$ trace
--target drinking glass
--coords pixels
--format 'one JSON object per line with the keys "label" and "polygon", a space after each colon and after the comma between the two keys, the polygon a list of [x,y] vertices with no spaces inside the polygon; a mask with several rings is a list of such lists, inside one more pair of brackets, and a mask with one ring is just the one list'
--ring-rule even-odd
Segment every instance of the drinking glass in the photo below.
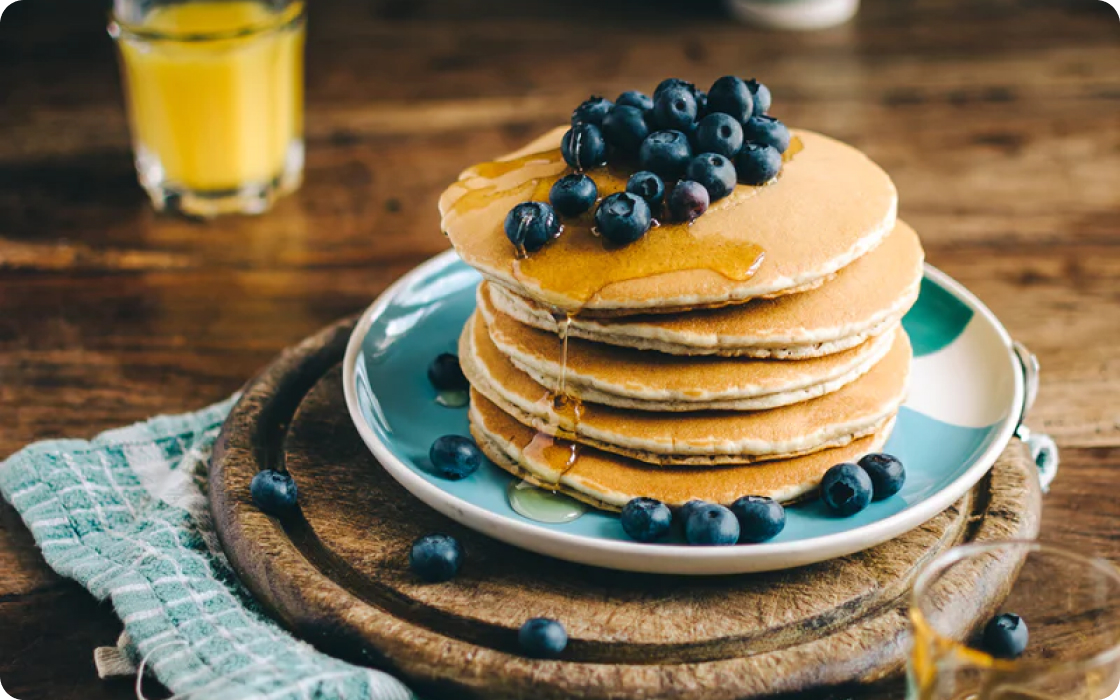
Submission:
{"label": "drinking glass", "polygon": [[[931,563],[918,577],[912,595],[910,612],[915,634],[908,669],[910,700],[1039,700],[1057,698],[1076,700],[1103,700],[1114,695],[1120,682],[1120,573],[1110,562],[1081,555],[1067,549],[1021,540],[954,548]],[[993,657],[985,648],[981,631],[992,616],[1003,613],[1017,614],[1026,625],[1029,638],[1023,655],[1013,659]],[[992,601],[1003,601],[997,608]]]}
{"label": "drinking glass", "polygon": [[299,187],[303,166],[303,54],[305,31],[305,3],[301,0],[115,0],[109,31],[118,46],[138,177],[157,209],[174,209],[191,215],[208,216],[225,213],[259,213],[267,209],[276,198]]}

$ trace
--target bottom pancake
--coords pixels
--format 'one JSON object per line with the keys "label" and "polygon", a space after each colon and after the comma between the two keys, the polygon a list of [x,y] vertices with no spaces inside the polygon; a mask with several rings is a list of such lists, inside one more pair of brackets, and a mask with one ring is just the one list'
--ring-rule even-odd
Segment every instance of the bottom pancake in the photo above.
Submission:
{"label": "bottom pancake", "polygon": [[693,498],[726,505],[745,495],[766,496],[783,503],[797,502],[811,495],[828,469],[837,463],[853,461],[882,447],[893,426],[893,419],[881,430],[843,446],[796,458],[749,465],[702,468],[653,468],[642,462],[538,433],[507,414],[477,391],[472,389],[470,414],[471,432],[479,446],[497,466],[540,487],[565,494],[600,509],[618,511],[633,497],[650,497],[677,508]]}

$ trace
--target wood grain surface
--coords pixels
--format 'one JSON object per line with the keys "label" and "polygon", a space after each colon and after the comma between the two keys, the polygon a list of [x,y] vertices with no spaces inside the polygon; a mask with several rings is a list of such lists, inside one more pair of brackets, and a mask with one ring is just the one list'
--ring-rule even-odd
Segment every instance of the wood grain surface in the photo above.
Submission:
{"label": "wood grain surface", "polygon": [[[810,35],[767,33],[727,23],[714,2],[545,0],[335,0],[311,5],[308,49],[307,176],[303,190],[265,216],[200,223],[156,216],[136,184],[104,4],[74,0],[26,0],[5,10],[0,30],[0,457],[42,437],[85,436],[158,413],[186,411],[229,395],[282,348],[365,305],[395,277],[445,247],[433,202],[462,167],[508,149],[561,120],[586,94],[650,86],[671,73],[704,82],[728,72],[756,75],[775,88],[776,114],[794,124],[830,133],[863,147],[893,175],[901,193],[901,214],[921,232],[930,260],[974,290],[1042,361],[1044,382],[1031,427],[1052,431],[1063,448],[1062,472],[1046,500],[1042,536],[1120,560],[1120,400],[1120,55],[1120,21],[1100,0],[867,0],[855,24]],[[46,568],[14,511],[0,503],[0,680],[20,700],[132,698],[129,683],[102,683],[93,674],[92,647],[112,643],[120,630],[110,611]],[[898,697],[898,685],[859,691],[862,697]]]}

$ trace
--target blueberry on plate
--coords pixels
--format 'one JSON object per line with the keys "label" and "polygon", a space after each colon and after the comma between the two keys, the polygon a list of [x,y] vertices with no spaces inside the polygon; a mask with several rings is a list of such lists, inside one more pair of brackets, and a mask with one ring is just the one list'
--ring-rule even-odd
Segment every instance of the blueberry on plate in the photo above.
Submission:
{"label": "blueberry on plate", "polygon": [[716,153],[704,153],[693,158],[688,164],[685,174],[685,179],[700,183],[708,191],[710,203],[728,196],[735,188],[737,177],[735,168],[729,159]]}
{"label": "blueberry on plate", "polygon": [[693,153],[688,138],[683,132],[674,130],[652,132],[643,142],[639,151],[639,164],[642,169],[653,172],[666,181],[678,179],[683,173]]}
{"label": "blueberry on plate", "polygon": [[534,252],[542,248],[546,243],[559,235],[561,231],[561,223],[552,207],[546,203],[529,201],[521,203],[512,208],[505,218],[504,229],[509,240],[517,247],[523,247],[526,251]]}
{"label": "blueberry on plate", "polygon": [[753,116],[743,124],[744,141],[750,142],[763,143],[774,147],[780,153],[784,153],[789,147],[791,135],[787,127],[780,121],[773,117],[767,115]]}
{"label": "blueberry on plate", "polygon": [[442,353],[431,362],[427,370],[427,376],[431,384],[439,391],[464,391],[469,389],[469,384],[462,371],[458,356],[451,353]]}
{"label": "blueberry on plate", "polygon": [[550,189],[549,199],[554,210],[562,216],[571,218],[576,217],[591,209],[599,195],[595,182],[585,174],[573,173],[565,176],[556,181]]}
{"label": "blueberry on plate", "polygon": [[458,572],[461,566],[463,555],[462,547],[456,539],[449,535],[436,533],[418,538],[412,545],[409,558],[410,568],[417,576],[429,583],[437,583],[451,580]]}
{"label": "blueberry on plate", "polygon": [[768,88],[763,84],[754,79],[745,80],[746,84],[753,97],[754,104],[753,109],[753,115],[763,115],[770,109],[772,100],[771,94]]}
{"label": "blueberry on plate", "polygon": [[430,448],[429,457],[436,472],[441,476],[448,479],[457,480],[464,478],[475,472],[481,466],[483,459],[483,453],[472,440],[466,437],[457,435],[446,435],[436,439]]}
{"label": "blueberry on plate", "polygon": [[697,151],[703,153],[716,153],[732,159],[741,149],[743,142],[743,133],[741,124],[729,115],[721,113],[712,113],[701,119],[693,135],[693,139]]}
{"label": "blueberry on plate", "polygon": [[643,113],[648,112],[653,109],[653,99],[644,93],[635,90],[632,90],[621,93],[615,101],[615,105],[628,106],[632,106],[640,109]]}
{"label": "blueberry on plate", "polygon": [[607,157],[607,145],[599,126],[589,123],[581,123],[574,126],[563,135],[561,145],[561,153],[566,163],[577,171],[581,171],[598,167],[606,163]]}
{"label": "blueberry on plate", "polygon": [[738,521],[733,513],[727,508],[721,505],[711,504],[704,504],[693,509],[685,523],[685,538],[690,545],[713,546],[733,545],[737,543],[740,535],[740,529]]}
{"label": "blueberry on plate", "polygon": [[602,133],[608,144],[624,154],[630,156],[636,155],[646,137],[650,134],[650,130],[642,110],[636,107],[625,105],[617,105],[608,112],[602,123]]}
{"label": "blueberry on plate", "polygon": [[677,521],[683,524],[686,523],[693,513],[701,507],[709,504],[703,500],[697,499],[692,499],[683,504],[679,509]]}
{"label": "blueberry on plate", "polygon": [[575,126],[582,123],[600,125],[613,104],[611,101],[599,96],[592,96],[579,105],[574,111],[571,118],[571,125]]}
{"label": "blueberry on plate", "polygon": [[859,465],[851,463],[841,463],[832,467],[825,473],[820,486],[822,502],[836,514],[842,516],[851,516],[865,509],[871,501],[872,493],[872,484],[869,476]]}
{"label": "blueberry on plate", "polygon": [[778,150],[768,145],[757,143],[745,143],[735,159],[736,173],[740,183],[748,185],[762,185],[776,177],[782,168],[782,157]]}
{"label": "blueberry on plate", "polygon": [[275,517],[283,517],[294,513],[298,506],[298,488],[292,476],[286,472],[281,472],[270,469],[266,469],[257,473],[253,478],[250,485],[250,492],[253,502],[262,512]]}
{"label": "blueberry on plate", "polygon": [[739,542],[748,543],[758,543],[770,540],[780,533],[785,528],[786,518],[785,510],[782,505],[770,498],[758,496],[745,496],[737,499],[729,508],[738,520],[740,529]]}
{"label": "blueberry on plate", "polygon": [[637,195],[646,201],[652,212],[657,212],[664,202],[666,189],[664,182],[658,175],[649,171],[637,171],[628,179],[625,191]]}
{"label": "blueberry on plate", "polygon": [[652,213],[646,201],[637,195],[627,192],[620,192],[608,196],[600,204],[595,214],[595,227],[603,238],[614,245],[625,245],[639,239],[648,232],[652,224]]}
{"label": "blueberry on plate", "polygon": [[620,518],[623,529],[632,539],[641,542],[652,542],[662,537],[668,533],[672,524],[672,515],[670,509],[663,503],[654,499],[641,497],[632,499],[623,507]]}
{"label": "blueberry on plate", "polygon": [[706,188],[698,182],[687,180],[680,180],[674,187],[668,198],[668,207],[671,218],[675,221],[690,223],[706,212],[710,203],[710,197]]}
{"label": "blueberry on plate", "polygon": [[535,658],[554,658],[559,656],[566,647],[568,639],[565,628],[556,620],[541,617],[531,619],[524,623],[518,632],[518,638],[521,649],[529,656]]}
{"label": "blueberry on plate", "polygon": [[677,78],[668,78],[659,83],[654,92],[652,98],[654,102],[665,92],[670,89],[678,88],[682,88],[690,92],[695,97],[696,93],[696,89],[693,83]]}
{"label": "blueberry on plate", "polygon": [[694,92],[682,87],[668,88],[655,98],[651,118],[654,125],[663,130],[675,130],[688,132],[693,129],[697,118],[698,108]]}
{"label": "blueberry on plate", "polygon": [[747,85],[742,79],[734,76],[725,76],[716,80],[708,92],[708,113],[725,113],[740,122],[746,121],[752,114],[754,109],[754,98]]}
{"label": "blueberry on plate", "polygon": [[1028,645],[1029,637],[1027,625],[1018,614],[1004,613],[991,619],[984,627],[981,638],[982,649],[994,657],[1004,659],[1015,659],[1022,655]]}
{"label": "blueberry on plate", "polygon": [[883,453],[871,453],[860,459],[858,464],[866,471],[871,480],[873,487],[873,500],[882,500],[899,492],[904,485],[906,476],[904,467],[901,461],[895,456]]}

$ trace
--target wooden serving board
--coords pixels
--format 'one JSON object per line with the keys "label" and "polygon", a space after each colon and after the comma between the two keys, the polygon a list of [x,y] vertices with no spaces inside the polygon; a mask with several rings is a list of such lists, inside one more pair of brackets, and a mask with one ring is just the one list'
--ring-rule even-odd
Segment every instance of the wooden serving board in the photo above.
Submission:
{"label": "wooden serving board", "polygon": [[[958,503],[917,530],[866,552],[797,570],[716,578],[667,577],[600,570],[534,555],[462,528],[414,499],[377,464],[351,424],[343,399],[339,364],[354,320],[343,321],[284,353],[250,383],[228,419],[211,461],[210,491],[215,522],[226,553],[246,585],[290,630],[331,654],[395,671],[432,698],[664,698],[706,700],[751,698],[881,678],[901,671],[908,629],[905,597],[918,567],[956,543],[1035,537],[1039,524],[1040,498],[1035,467],[1020,442],[1010,444],[989,476]],[[423,584],[410,574],[406,560],[414,539],[435,531],[451,533],[462,541],[467,557],[459,577],[445,584]],[[250,503],[249,482],[264,467],[289,469],[299,484],[302,515],[282,524],[260,512]],[[962,610],[960,625],[971,625],[995,609],[1020,562],[1004,561],[975,572],[974,584],[944,604]],[[538,615],[562,620],[572,641],[561,660],[532,660],[518,655],[516,633],[522,622]]]}

